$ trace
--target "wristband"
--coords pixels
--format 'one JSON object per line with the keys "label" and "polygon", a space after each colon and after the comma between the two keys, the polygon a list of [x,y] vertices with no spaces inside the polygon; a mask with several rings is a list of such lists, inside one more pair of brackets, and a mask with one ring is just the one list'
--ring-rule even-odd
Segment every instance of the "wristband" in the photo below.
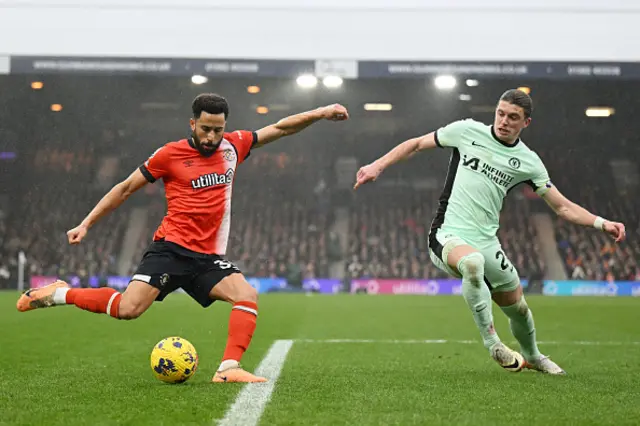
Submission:
{"label": "wristband", "polygon": [[597,216],[595,220],[593,225],[596,229],[603,230],[603,226],[605,221],[606,220],[601,217]]}

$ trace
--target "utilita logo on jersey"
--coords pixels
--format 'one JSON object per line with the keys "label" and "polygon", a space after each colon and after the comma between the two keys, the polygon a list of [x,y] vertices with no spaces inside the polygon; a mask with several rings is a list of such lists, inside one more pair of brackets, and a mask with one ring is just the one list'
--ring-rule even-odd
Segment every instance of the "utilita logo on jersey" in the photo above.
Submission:
{"label": "utilita logo on jersey", "polygon": [[198,178],[191,181],[193,189],[201,189],[221,185],[227,185],[232,183],[234,175],[234,171],[230,167],[225,174],[212,173],[203,175]]}

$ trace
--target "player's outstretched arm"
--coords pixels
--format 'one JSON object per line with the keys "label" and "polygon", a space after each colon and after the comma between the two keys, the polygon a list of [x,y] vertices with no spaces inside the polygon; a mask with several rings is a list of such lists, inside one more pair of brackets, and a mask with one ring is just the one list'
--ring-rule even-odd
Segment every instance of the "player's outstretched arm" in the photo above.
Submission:
{"label": "player's outstretched arm", "polygon": [[312,124],[316,122],[324,119],[332,121],[341,121],[349,119],[348,110],[343,106],[338,104],[334,104],[328,106],[286,117],[280,120],[276,123],[263,128],[256,132],[258,141],[254,148],[259,147],[286,136],[292,135],[301,131]]}
{"label": "player's outstretched arm", "polygon": [[148,183],[148,181],[139,169],[136,169],[127,179],[114,186],[98,203],[82,222],[75,228],[67,232],[69,244],[79,244],[86,235],[89,228],[95,224],[99,220],[108,213],[121,205],[128,197]]}
{"label": "player's outstretched arm", "polygon": [[569,200],[554,186],[549,189],[543,196],[548,205],[552,208],[559,217],[576,224],[584,226],[592,226],[609,234],[614,238],[616,242],[622,242],[626,237],[626,233],[624,224],[607,220],[593,214],[577,204]]}
{"label": "player's outstretched arm", "polygon": [[437,146],[434,132],[415,138],[410,139],[398,145],[382,157],[358,170],[356,178],[356,182],[354,186],[354,190],[360,186],[370,181],[375,181],[384,170],[395,163],[406,160],[418,152],[427,149],[435,148]]}

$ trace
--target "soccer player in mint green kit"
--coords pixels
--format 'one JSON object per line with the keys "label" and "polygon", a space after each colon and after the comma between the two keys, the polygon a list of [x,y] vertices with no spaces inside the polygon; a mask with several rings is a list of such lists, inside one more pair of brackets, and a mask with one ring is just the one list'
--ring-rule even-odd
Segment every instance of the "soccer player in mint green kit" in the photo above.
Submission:
{"label": "soccer player in mint green kit", "polygon": [[[566,372],[538,350],[532,314],[525,300],[517,271],[502,249],[496,234],[499,227],[499,217],[504,198],[509,190],[522,183],[528,184],[563,219],[584,226],[592,226],[611,235],[618,242],[625,240],[625,228],[623,224],[606,220],[591,213],[564,197],[551,182],[545,167],[538,155],[526,146],[520,138],[521,131],[531,124],[532,101],[528,94],[519,90],[508,90],[501,97],[496,108],[492,127],[470,119],[454,122],[426,135],[405,141],[377,160],[358,171],[354,188],[377,179],[384,169],[421,151],[436,147],[453,149],[449,168],[436,216],[432,223],[429,238],[429,251],[432,262],[450,275],[462,279],[462,293],[471,311],[484,343],[492,358],[508,371],[520,371],[525,367],[549,374],[562,375]],[[509,319],[511,331],[520,345],[522,353],[516,352],[502,343],[493,325],[492,298]]]}

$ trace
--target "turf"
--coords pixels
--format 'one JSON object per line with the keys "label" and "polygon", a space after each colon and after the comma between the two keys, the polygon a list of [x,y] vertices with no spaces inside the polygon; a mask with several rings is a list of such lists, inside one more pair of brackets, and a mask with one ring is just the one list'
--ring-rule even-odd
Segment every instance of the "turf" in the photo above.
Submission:
{"label": "turf", "polygon": [[[421,424],[489,425],[513,423],[532,425],[615,425],[640,423],[640,326],[640,298],[557,297],[527,297],[535,316],[539,340],[550,342],[540,347],[570,373],[567,377],[551,377],[529,371],[513,374],[501,370],[486,354],[461,296],[372,296],[358,295],[318,296],[271,294],[261,296],[258,328],[243,363],[249,371],[255,368],[275,339],[295,339],[271,399],[260,421],[264,425],[398,425]],[[4,366],[0,373],[0,424],[94,425],[153,425],[216,424],[232,403],[243,385],[209,383],[224,348],[230,306],[217,303],[205,311],[184,295],[172,295],[135,321],[119,321],[66,306],[19,314],[15,309],[16,292],[0,293],[0,338]],[[193,342],[200,357],[200,368],[192,379],[183,385],[164,385],[153,377],[149,363],[150,350],[160,339],[176,334]],[[512,342],[504,315],[496,311],[496,326],[503,340]],[[447,339],[446,343],[421,343],[414,340]],[[368,340],[364,342],[327,342],[328,339]]]}

